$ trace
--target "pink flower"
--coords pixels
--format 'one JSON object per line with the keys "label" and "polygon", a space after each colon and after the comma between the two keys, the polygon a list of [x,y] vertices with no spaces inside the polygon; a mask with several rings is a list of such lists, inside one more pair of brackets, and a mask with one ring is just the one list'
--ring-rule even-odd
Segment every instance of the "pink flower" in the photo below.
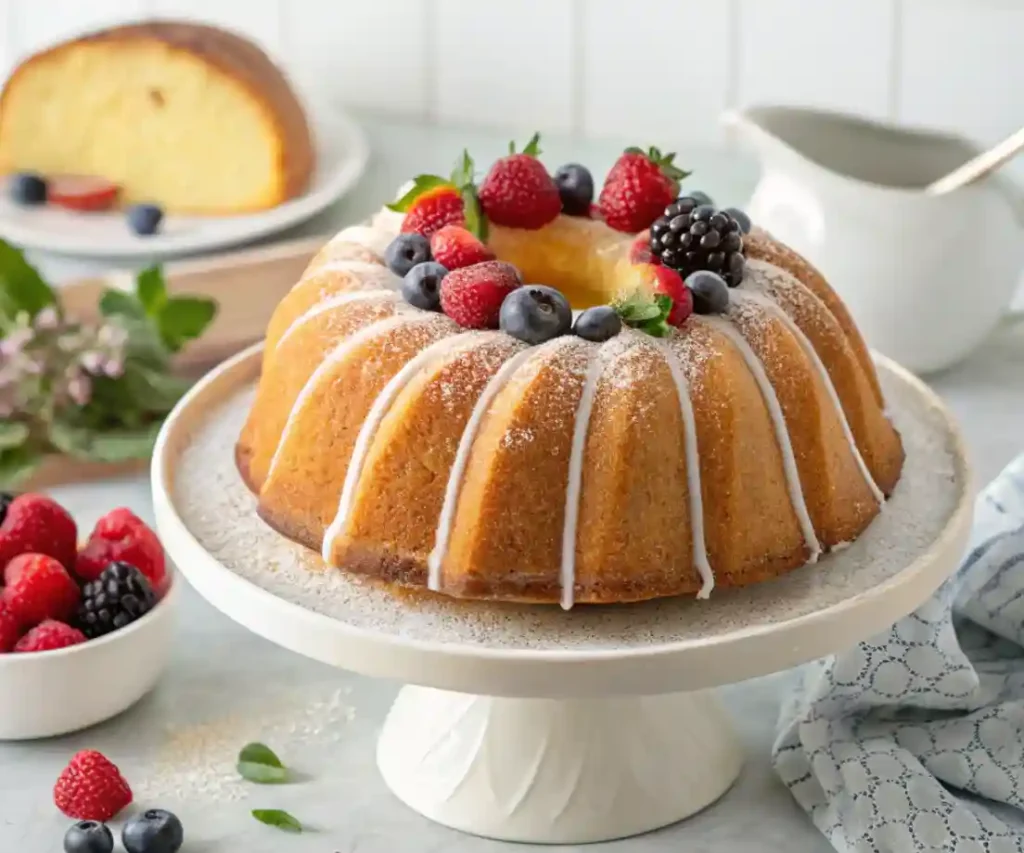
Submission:
{"label": "pink flower", "polygon": [[34,325],[36,329],[49,331],[57,329],[60,324],[60,319],[56,310],[52,306],[43,309],[35,318]]}
{"label": "pink flower", "polygon": [[103,364],[103,372],[107,377],[115,379],[121,377],[124,372],[124,360],[120,357],[111,357]]}
{"label": "pink flower", "polygon": [[15,330],[2,339],[0,339],[0,356],[7,358],[12,358],[17,355],[24,349],[27,344],[31,342],[34,336],[32,329],[22,327]]}
{"label": "pink flower", "polygon": [[68,381],[67,386],[67,391],[70,398],[79,406],[84,406],[88,404],[91,398],[92,388],[92,383],[86,375],[82,374],[78,374]]}
{"label": "pink flower", "polygon": [[84,353],[79,357],[79,362],[84,370],[91,374],[95,375],[103,372],[105,360],[104,355],[98,351],[92,350]]}

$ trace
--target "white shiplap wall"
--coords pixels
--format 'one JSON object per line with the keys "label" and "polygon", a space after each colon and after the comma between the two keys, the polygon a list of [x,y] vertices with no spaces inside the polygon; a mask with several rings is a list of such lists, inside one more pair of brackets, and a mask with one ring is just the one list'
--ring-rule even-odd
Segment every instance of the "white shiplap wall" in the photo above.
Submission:
{"label": "white shiplap wall", "polygon": [[717,117],[727,106],[766,101],[807,104],[960,131],[982,142],[993,141],[1024,122],[1024,0],[0,0],[0,73],[28,53],[52,41],[104,24],[149,15],[193,17],[233,27],[256,39],[300,81],[354,106],[427,120],[508,127],[522,134],[534,129],[672,142],[711,142],[721,139]]}

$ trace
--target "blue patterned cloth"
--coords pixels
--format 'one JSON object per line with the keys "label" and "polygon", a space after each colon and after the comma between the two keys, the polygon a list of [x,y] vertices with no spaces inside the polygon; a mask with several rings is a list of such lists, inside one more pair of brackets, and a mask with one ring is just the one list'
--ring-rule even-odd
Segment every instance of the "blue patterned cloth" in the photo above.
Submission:
{"label": "blue patterned cloth", "polygon": [[837,850],[855,853],[1022,853],[1024,849],[1024,455],[1005,469],[977,498],[972,542],[959,571],[923,606],[885,632],[846,652],[806,667],[800,687],[784,707],[773,755],[774,768],[802,807]]}

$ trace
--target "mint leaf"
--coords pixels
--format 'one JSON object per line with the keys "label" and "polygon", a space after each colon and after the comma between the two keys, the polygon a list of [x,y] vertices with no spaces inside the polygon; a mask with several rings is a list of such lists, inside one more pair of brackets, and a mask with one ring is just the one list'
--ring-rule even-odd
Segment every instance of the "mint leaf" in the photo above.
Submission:
{"label": "mint leaf", "polygon": [[386,207],[392,211],[404,213],[408,211],[414,202],[419,196],[432,189],[451,184],[447,179],[434,175],[424,175],[414,177],[413,187],[400,198],[394,202],[387,204]]}
{"label": "mint leaf", "polygon": [[154,414],[167,414],[192,385],[187,379],[142,365],[129,363],[121,380],[124,386],[127,398],[137,409]]}
{"label": "mint leaf", "polygon": [[48,438],[55,448],[66,454],[76,458],[109,463],[113,463],[145,459],[150,456],[160,428],[160,422],[152,423],[138,429],[111,429],[97,430],[56,419],[49,427]]}
{"label": "mint leaf", "polygon": [[167,302],[167,290],[162,268],[158,266],[152,266],[139,272],[136,278],[136,295],[146,314],[150,316],[156,316]]}
{"label": "mint leaf", "polygon": [[201,336],[217,314],[217,304],[213,300],[197,297],[182,296],[168,299],[156,318],[161,337],[164,343],[172,353],[179,351],[186,343]]}
{"label": "mint leaf", "polygon": [[667,294],[648,294],[639,290],[629,296],[617,302],[613,306],[622,319],[623,323],[655,337],[666,337],[671,331],[667,319],[672,310],[673,300]]}
{"label": "mint leaf", "polygon": [[6,451],[12,449],[21,447],[28,439],[30,434],[30,430],[27,424],[19,422],[0,422],[0,451]]}
{"label": "mint leaf", "polygon": [[32,451],[26,446],[21,446],[0,451],[0,488],[13,489],[29,479],[43,462],[43,455]]}
{"label": "mint leaf", "polygon": [[267,825],[272,826],[289,833],[298,834],[303,833],[303,828],[300,822],[294,817],[286,811],[277,809],[257,809],[252,811],[252,816],[257,820]]}
{"label": "mint leaf", "polygon": [[20,313],[26,312],[33,318],[43,309],[57,303],[56,295],[34,267],[29,264],[21,250],[0,239],[0,315],[12,319]]}
{"label": "mint leaf", "polygon": [[133,295],[120,290],[108,289],[102,293],[99,303],[99,311],[105,318],[125,317],[141,319],[147,315],[141,302]]}
{"label": "mint leaf", "polygon": [[542,153],[540,147],[540,133],[536,132],[531,138],[524,149],[522,153],[530,156],[537,157]]}
{"label": "mint leaf", "polygon": [[288,771],[274,752],[268,747],[260,743],[250,743],[243,748],[238,756],[237,769],[241,776],[249,781],[261,784],[278,784],[288,781]]}

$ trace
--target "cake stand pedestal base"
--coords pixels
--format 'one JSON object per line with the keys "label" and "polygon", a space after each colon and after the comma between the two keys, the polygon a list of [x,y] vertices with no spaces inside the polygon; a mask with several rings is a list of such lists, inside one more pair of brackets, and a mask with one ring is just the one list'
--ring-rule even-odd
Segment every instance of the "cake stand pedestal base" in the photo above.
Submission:
{"label": "cake stand pedestal base", "polygon": [[728,790],[740,774],[744,752],[724,710],[709,690],[653,696],[559,700],[487,697],[407,685],[401,691],[386,720],[377,751],[378,766],[389,788],[407,805],[432,820],[468,833],[509,841],[566,844],[604,841],[638,834],[679,821],[710,805]]}

